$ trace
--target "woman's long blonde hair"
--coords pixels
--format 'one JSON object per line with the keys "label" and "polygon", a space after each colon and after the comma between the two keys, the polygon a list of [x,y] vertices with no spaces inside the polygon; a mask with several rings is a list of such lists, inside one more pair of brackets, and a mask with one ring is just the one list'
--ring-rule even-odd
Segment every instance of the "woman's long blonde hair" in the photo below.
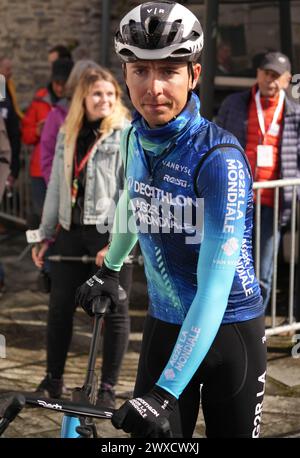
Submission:
{"label": "woman's long blonde hair", "polygon": [[71,101],[70,108],[63,127],[64,133],[65,131],[66,144],[71,147],[75,146],[79,132],[83,124],[85,112],[85,99],[92,85],[99,81],[106,81],[112,83],[116,92],[116,102],[114,111],[108,116],[102,119],[101,126],[99,122],[99,133],[101,137],[103,135],[114,129],[122,128],[125,118],[130,119],[129,111],[123,103],[121,98],[122,96],[122,91],[115,77],[106,69],[100,67],[97,69],[93,68],[89,68],[84,71],[77,85]]}

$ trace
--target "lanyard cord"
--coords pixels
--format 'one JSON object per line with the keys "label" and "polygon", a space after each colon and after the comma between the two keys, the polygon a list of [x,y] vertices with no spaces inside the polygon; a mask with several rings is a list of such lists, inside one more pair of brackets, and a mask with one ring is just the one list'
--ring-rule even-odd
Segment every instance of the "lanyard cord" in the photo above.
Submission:
{"label": "lanyard cord", "polygon": [[[267,133],[272,132],[276,132],[276,129],[277,121],[282,110],[283,105],[285,96],[284,90],[280,90],[279,94],[279,98],[277,106],[273,116],[273,118]],[[259,89],[256,93],[255,98],[257,113],[260,129],[262,133],[263,137],[264,137],[266,133],[265,126],[265,122],[260,97],[260,92]]]}

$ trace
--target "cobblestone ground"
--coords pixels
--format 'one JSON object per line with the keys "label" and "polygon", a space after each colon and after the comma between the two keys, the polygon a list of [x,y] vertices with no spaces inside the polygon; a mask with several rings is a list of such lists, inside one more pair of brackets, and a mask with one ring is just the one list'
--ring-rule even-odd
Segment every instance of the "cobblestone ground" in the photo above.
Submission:
{"label": "cobblestone ground", "polygon": [[[7,279],[7,291],[0,300],[0,333],[6,340],[6,357],[3,357],[3,346],[0,361],[0,393],[12,390],[33,391],[45,374],[45,337],[48,295],[37,290],[38,273],[33,266],[28,253],[22,252],[26,246],[24,234],[14,232],[0,239],[0,258],[5,267]],[[268,339],[268,373],[262,429],[262,437],[300,437],[300,364],[299,359],[291,357],[291,337],[280,337]],[[117,389],[117,405],[121,404],[132,392],[139,354],[142,326],[147,301],[146,292],[141,269],[135,269],[133,291],[131,299],[131,329],[129,349],[126,355]],[[65,382],[70,393],[71,389],[83,384],[91,333],[91,321],[82,311],[78,310],[75,317],[73,341],[67,362],[65,374]],[[4,437],[59,437],[62,415],[48,410],[27,407],[10,426],[6,432]],[[127,435],[114,429],[109,421],[96,421],[98,432],[102,437],[127,437]],[[204,421],[200,412],[194,437],[204,437]],[[97,365],[101,365],[101,357]]]}

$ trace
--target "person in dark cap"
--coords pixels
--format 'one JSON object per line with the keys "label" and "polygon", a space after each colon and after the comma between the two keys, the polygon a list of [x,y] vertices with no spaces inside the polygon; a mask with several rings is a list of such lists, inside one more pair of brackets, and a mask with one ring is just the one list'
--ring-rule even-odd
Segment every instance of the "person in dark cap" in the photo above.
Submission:
{"label": "person in dark cap", "polygon": [[291,72],[291,64],[289,58],[285,55],[279,52],[267,52],[262,58],[262,60],[259,66],[260,70],[271,70],[276,73],[277,73],[278,76],[282,75],[286,72],[290,74]]}
{"label": "person in dark cap", "polygon": [[58,59],[68,59],[72,60],[72,56],[70,51],[66,46],[62,45],[57,45],[53,47],[48,51],[48,60],[49,64],[53,64],[54,61]]}
{"label": "person in dark cap", "polygon": [[[279,179],[296,178],[299,171],[300,136],[299,132],[300,106],[286,97],[285,91],[288,87],[291,79],[291,64],[289,58],[280,52],[267,52],[258,63],[256,84],[249,90],[233,94],[226,98],[220,108],[216,121],[219,125],[234,134],[244,148],[251,165],[254,181],[259,182]],[[274,216],[274,190],[264,188],[261,192],[261,207],[260,270],[259,275],[265,311],[269,302],[272,284],[274,246],[274,238],[272,221]],[[280,203],[279,228],[284,226],[289,222],[291,211],[292,188],[283,186],[280,190]],[[278,229],[277,238],[277,251],[279,245],[280,231]]]}
{"label": "person in dark cap", "polygon": [[69,59],[58,59],[53,62],[52,66],[51,85],[51,89],[55,96],[60,99],[64,96],[64,87],[73,67],[73,61]]}

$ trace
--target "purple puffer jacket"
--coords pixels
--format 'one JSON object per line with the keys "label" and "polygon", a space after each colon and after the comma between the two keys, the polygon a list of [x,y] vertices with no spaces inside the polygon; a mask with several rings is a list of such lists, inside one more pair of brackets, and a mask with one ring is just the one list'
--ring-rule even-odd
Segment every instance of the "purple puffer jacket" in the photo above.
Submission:
{"label": "purple puffer jacket", "polygon": [[52,167],[53,158],[54,158],[56,142],[58,133],[60,128],[64,121],[68,112],[69,105],[69,101],[67,99],[63,99],[58,102],[48,115],[45,122],[41,137],[41,165],[42,175],[47,185],[49,181]]}

